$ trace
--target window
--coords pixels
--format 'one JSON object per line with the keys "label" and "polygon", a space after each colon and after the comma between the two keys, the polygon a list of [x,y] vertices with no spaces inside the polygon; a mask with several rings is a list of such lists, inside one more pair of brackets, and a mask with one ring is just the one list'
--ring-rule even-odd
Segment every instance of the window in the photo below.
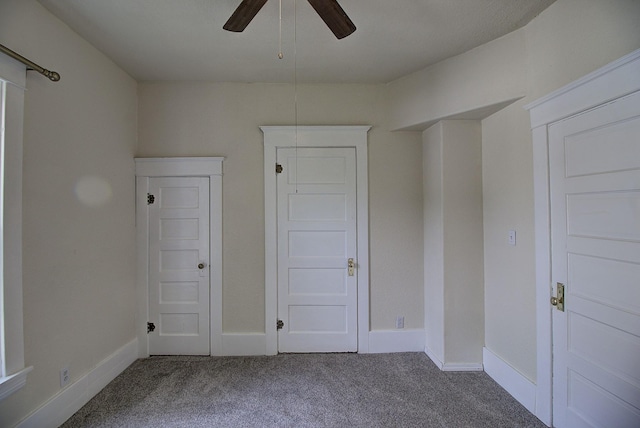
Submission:
{"label": "window", "polygon": [[26,375],[32,369],[24,367],[23,310],[22,295],[22,142],[24,103],[25,67],[0,54],[0,400],[20,389],[26,382]]}

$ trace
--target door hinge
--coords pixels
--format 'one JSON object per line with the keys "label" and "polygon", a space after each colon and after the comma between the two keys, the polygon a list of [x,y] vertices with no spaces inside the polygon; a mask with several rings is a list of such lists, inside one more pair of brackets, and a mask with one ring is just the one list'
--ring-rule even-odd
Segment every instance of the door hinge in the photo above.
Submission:
{"label": "door hinge", "polygon": [[275,171],[277,175],[278,174],[279,174],[283,172],[283,166],[280,164],[276,163]]}
{"label": "door hinge", "polygon": [[147,332],[148,334],[154,331],[155,329],[155,324],[151,322],[147,322]]}
{"label": "door hinge", "polygon": [[155,201],[155,196],[153,194],[149,194],[148,192],[147,197],[147,204],[149,205],[154,203]]}
{"label": "door hinge", "polygon": [[284,322],[282,320],[278,319],[276,323],[277,330],[281,330],[284,326]]}

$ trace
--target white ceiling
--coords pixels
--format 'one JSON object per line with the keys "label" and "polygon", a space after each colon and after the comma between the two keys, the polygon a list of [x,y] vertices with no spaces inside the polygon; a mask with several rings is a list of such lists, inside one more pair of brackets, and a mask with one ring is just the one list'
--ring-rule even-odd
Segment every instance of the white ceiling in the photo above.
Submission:
{"label": "white ceiling", "polygon": [[224,31],[222,27],[241,0],[39,0],[39,2],[139,81],[293,82],[352,83],[385,83],[490,41],[523,26],[555,0],[338,0],[357,27],[356,33],[338,41],[306,0],[283,0],[282,34],[284,59],[278,59],[279,45],[279,0],[270,0],[242,34]]}

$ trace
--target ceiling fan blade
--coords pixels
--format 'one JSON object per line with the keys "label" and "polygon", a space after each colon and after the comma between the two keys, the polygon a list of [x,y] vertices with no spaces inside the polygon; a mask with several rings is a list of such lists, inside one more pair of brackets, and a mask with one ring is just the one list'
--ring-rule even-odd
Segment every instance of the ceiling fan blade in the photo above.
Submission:
{"label": "ceiling fan blade", "polygon": [[234,32],[242,32],[248,25],[265,4],[267,0],[243,0],[223,27],[226,30]]}
{"label": "ceiling fan blade", "polygon": [[308,0],[308,1],[320,16],[326,24],[338,39],[341,39],[353,33],[356,29],[356,27],[338,3],[337,0]]}

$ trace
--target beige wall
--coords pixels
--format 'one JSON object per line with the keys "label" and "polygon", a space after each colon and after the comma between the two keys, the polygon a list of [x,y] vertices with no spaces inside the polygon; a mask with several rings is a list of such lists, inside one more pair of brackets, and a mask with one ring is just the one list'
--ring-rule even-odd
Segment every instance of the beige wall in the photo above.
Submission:
{"label": "beige wall", "polygon": [[[536,339],[534,267],[533,190],[532,149],[528,114],[523,105],[588,73],[640,47],[640,2],[633,0],[558,0],[524,28],[466,53],[442,62],[389,84],[391,105],[390,122],[392,128],[416,129],[444,117],[475,114],[482,122],[483,202],[484,208],[485,346],[533,382],[536,378]],[[522,97],[526,98],[488,116],[478,106],[498,105],[506,100]],[[511,228],[517,230],[517,246],[509,246],[506,236]]]}
{"label": "beige wall", "polygon": [[426,349],[430,354],[441,362],[445,361],[444,331],[445,327],[444,300],[444,231],[443,164],[443,132],[442,121],[425,130],[422,134],[423,142],[423,183],[424,281],[425,343]]}
{"label": "beige wall", "polygon": [[[518,112],[520,122],[500,121],[495,129],[486,126],[487,120],[482,121],[482,169],[484,285],[485,318],[484,344],[529,378],[535,380],[536,359],[535,322],[533,230],[531,152],[528,119],[520,101],[506,109]],[[478,112],[479,106],[501,105],[506,100],[512,100],[525,96],[528,89],[526,43],[524,30],[518,30],[490,43],[389,84],[392,103],[402,111],[409,109],[415,110],[411,117],[414,123],[392,119],[392,123],[409,128],[466,112]],[[510,229],[517,229],[518,243],[515,248],[507,244],[507,234]],[[405,98],[394,95],[397,88],[400,94],[409,93],[413,95]],[[440,88],[465,88],[468,90],[442,91]],[[425,272],[425,287],[429,287],[429,274]],[[477,120],[487,116],[480,110]],[[491,116],[499,117],[505,109]],[[433,326],[425,326],[428,333]],[[465,346],[461,343],[449,346]],[[426,249],[431,243],[425,242]]]}
{"label": "beige wall", "polygon": [[426,344],[430,355],[449,368],[457,366],[481,366],[484,340],[483,269],[483,226],[481,140],[481,127],[479,121],[465,120],[448,120],[439,122],[423,132],[424,197],[425,299],[425,317]]}
{"label": "beige wall", "polygon": [[558,0],[525,28],[528,57],[527,59],[530,91],[528,96],[534,100],[595,70],[635,50],[640,48],[640,0]]}
{"label": "beige wall", "polygon": [[[285,84],[176,83],[142,83],[139,87],[139,156],[224,156],[223,201],[223,330],[228,333],[264,331],[264,214],[263,153],[261,125],[292,125],[295,120],[293,86]],[[405,316],[405,328],[423,328],[423,315],[421,145],[420,133],[392,133],[385,129],[386,86],[382,85],[298,85],[298,123],[302,125],[372,125],[369,138],[370,279],[371,329],[393,329],[396,315]]]}
{"label": "beige wall", "polygon": [[526,75],[525,39],[522,32],[517,31],[465,53],[442,61],[432,66],[406,76],[390,83],[389,102],[389,125],[391,129],[416,129],[423,130],[440,119],[477,119],[486,115],[486,109],[496,111],[490,107],[503,104],[525,95],[527,86]]}
{"label": "beige wall", "polygon": [[[521,101],[512,106],[482,121],[483,200],[484,204],[485,312],[485,346],[533,382],[536,378],[536,332],[535,299],[533,205],[533,177],[531,141],[528,115]],[[516,247],[508,244],[508,230],[516,230]]]}
{"label": "beige wall", "polygon": [[441,121],[443,129],[443,165],[444,273],[445,358],[444,363],[460,364],[482,362],[482,346],[484,342],[483,271],[483,240],[481,127],[478,121],[467,120]]}
{"label": "beige wall", "polygon": [[[54,83],[36,73],[28,72],[24,119],[23,218],[23,271],[25,364],[34,367],[24,388],[0,403],[0,426],[12,426],[60,391],[59,370],[68,364],[73,382],[93,368],[101,361],[135,337],[134,324],[135,249],[133,156],[136,143],[136,82],[33,0],[3,0],[0,4],[0,42],[38,63],[62,74],[61,82]],[[87,194],[77,191],[79,182],[91,189]]]}
{"label": "beige wall", "polygon": [[[532,147],[529,117],[524,105],[640,47],[640,2],[633,0],[558,0],[524,28],[528,68],[528,92],[526,98],[483,121],[483,167],[485,219],[485,280],[486,346],[531,380],[536,380],[535,335],[535,317],[533,185]],[[508,229],[517,229],[517,247],[507,245],[507,233]]]}

